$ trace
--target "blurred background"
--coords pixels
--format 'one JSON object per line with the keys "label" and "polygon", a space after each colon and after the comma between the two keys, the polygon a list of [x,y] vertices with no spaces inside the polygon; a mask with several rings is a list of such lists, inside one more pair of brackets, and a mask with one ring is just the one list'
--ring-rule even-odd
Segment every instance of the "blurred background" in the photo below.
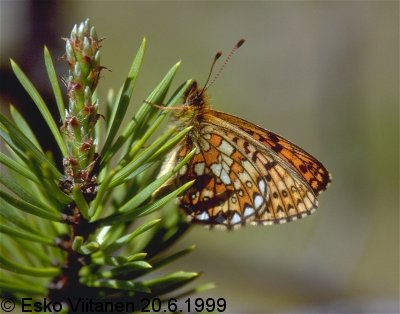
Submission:
{"label": "blurred background", "polygon": [[[133,111],[177,60],[183,61],[175,82],[175,87],[190,77],[204,83],[215,51],[223,50],[226,54],[241,37],[246,39],[245,45],[241,48],[209,91],[214,108],[241,117],[275,132],[293,141],[321,160],[333,174],[333,184],[320,197],[320,209],[312,216],[295,223],[269,227],[247,227],[234,232],[211,231],[195,226],[174,249],[196,244],[197,249],[174,265],[185,270],[204,272],[199,282],[214,282],[217,286],[200,297],[226,298],[229,313],[399,313],[399,2],[314,2],[212,2],[4,1],[0,3],[1,32],[0,51],[1,104],[14,103],[25,116],[31,118],[37,130],[45,127],[11,73],[8,59],[12,57],[30,77],[56,114],[56,107],[45,74],[43,58],[43,44],[48,46],[54,59],[63,55],[64,41],[60,39],[69,35],[73,25],[89,17],[101,38],[105,37],[102,52],[102,64],[112,71],[103,71],[98,94],[103,104],[109,87],[119,90],[142,38],[146,35],[148,47],[132,106]],[[65,62],[55,62],[60,77],[68,72]],[[52,146],[51,138],[41,143],[49,150]]]}

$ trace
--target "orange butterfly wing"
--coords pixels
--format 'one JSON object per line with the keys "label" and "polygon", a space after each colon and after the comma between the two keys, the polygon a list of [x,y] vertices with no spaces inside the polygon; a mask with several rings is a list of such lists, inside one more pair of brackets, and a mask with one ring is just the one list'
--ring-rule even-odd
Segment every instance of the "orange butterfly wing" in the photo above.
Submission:
{"label": "orange butterfly wing", "polygon": [[256,141],[261,143],[272,150],[278,155],[287,161],[292,165],[299,175],[301,175],[312,189],[316,196],[326,189],[331,181],[331,176],[327,169],[315,158],[296,145],[282,137],[272,132],[255,125],[243,119],[218,111],[212,111],[213,116],[217,117],[234,125],[248,134]]}
{"label": "orange butterfly wing", "polygon": [[255,165],[248,160],[248,156],[229,143],[227,135],[213,125],[202,123],[200,130],[201,136],[196,143],[190,140],[184,141],[174,154],[176,159],[175,163],[182,159],[191,151],[193,147],[197,147],[197,153],[181,170],[176,179],[176,185],[181,185],[188,181],[195,180],[195,184],[180,197],[180,205],[193,222],[209,225],[223,225],[227,227],[239,226],[256,214],[265,211],[267,206],[267,184],[260,175]]}

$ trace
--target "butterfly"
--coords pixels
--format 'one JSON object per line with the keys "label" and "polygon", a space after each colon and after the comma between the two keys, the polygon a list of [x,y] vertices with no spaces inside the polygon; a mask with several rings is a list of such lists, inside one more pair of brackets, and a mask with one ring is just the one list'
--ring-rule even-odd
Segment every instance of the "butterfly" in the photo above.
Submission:
{"label": "butterfly", "polygon": [[[173,181],[176,187],[195,179],[193,185],[179,197],[180,206],[184,211],[191,222],[213,227],[237,228],[247,223],[255,225],[266,225],[293,221],[304,217],[314,212],[318,206],[317,195],[326,189],[331,180],[331,175],[320,162],[297,145],[274,133],[235,116],[211,109],[206,91],[213,81],[207,86],[214,64],[221,55],[220,51],[215,57],[210,73],[204,88],[200,88],[194,80],[184,95],[184,103],[174,114],[181,127],[193,126],[189,133],[167,157],[161,170],[161,174],[177,164],[195,148],[196,152],[192,159],[180,169]],[[216,76],[215,80],[234,51],[242,45],[245,40],[241,40],[232,50]]]}

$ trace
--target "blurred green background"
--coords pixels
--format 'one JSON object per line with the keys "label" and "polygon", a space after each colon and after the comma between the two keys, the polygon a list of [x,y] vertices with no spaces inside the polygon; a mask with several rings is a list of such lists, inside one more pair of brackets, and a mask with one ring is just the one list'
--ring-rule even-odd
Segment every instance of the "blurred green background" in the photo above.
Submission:
{"label": "blurred green background", "polygon": [[[227,313],[308,313],[312,312],[349,313],[399,313],[399,2],[183,2],[75,1],[71,2],[29,1],[1,1],[1,100],[18,104],[26,116],[31,114],[24,104],[24,96],[11,74],[8,60],[11,56],[27,73],[56,109],[44,72],[42,53],[45,43],[55,57],[63,55],[64,43],[60,38],[68,36],[73,25],[89,17],[101,37],[105,37],[101,63],[113,72],[103,71],[99,95],[104,104],[107,89],[120,87],[143,36],[148,39],[148,47],[133,106],[139,105],[172,64],[179,60],[183,61],[174,87],[190,77],[204,83],[213,57],[218,49],[227,53],[240,37],[247,40],[209,91],[214,108],[239,116],[278,133],[298,144],[322,161],[333,174],[333,184],[320,197],[320,209],[310,217],[295,223],[269,227],[247,227],[235,232],[211,231],[195,226],[176,247],[197,244],[196,251],[179,261],[179,268],[203,272],[200,282],[215,282],[217,287],[200,296],[225,297],[228,305]],[[67,72],[64,62],[56,62],[59,76]],[[37,128],[43,128],[40,119],[33,118]]]}

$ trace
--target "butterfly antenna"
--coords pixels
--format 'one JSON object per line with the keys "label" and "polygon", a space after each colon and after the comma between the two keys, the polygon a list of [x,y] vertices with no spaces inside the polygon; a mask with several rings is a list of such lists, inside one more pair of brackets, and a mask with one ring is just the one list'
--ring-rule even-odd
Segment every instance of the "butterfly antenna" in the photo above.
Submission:
{"label": "butterfly antenna", "polygon": [[207,85],[210,79],[215,65],[217,60],[222,56],[222,52],[220,51],[218,51],[215,56],[211,66],[210,69],[206,82],[204,85],[203,90],[202,88],[201,95],[204,92],[207,87]]}
{"label": "butterfly antenna", "polygon": [[234,54],[237,50],[237,49],[241,47],[245,41],[245,39],[240,39],[234,47],[233,47],[223,63],[211,82],[209,83],[208,84],[212,71],[212,70],[217,59],[221,56],[222,52],[218,57],[218,58],[214,59],[213,65],[212,65],[210,73],[204,88],[203,88],[202,92],[206,89],[208,89],[218,78],[222,72],[224,68]]}

